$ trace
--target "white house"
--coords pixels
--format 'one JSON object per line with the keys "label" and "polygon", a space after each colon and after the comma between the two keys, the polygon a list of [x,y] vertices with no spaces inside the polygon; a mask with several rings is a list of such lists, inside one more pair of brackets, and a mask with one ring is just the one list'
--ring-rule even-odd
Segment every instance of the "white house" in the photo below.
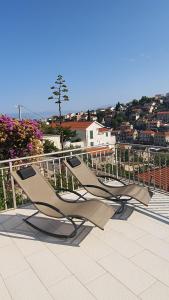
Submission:
{"label": "white house", "polygon": [[59,149],[61,149],[60,136],[60,135],[49,134],[45,134],[44,136],[43,134],[43,140],[48,140],[54,143],[54,146],[58,148]]}
{"label": "white house", "polygon": [[[80,122],[64,122],[62,123],[62,127],[66,128],[70,128],[72,130],[76,131],[76,136],[74,140],[77,140],[77,138],[81,139],[81,143],[82,141],[84,145],[84,147],[99,146],[103,146],[107,145],[112,147],[114,146],[116,141],[115,137],[111,133],[111,129],[106,128],[101,124],[95,121],[91,122],[84,121],[82,122],[78,121]],[[73,143],[73,139],[72,138],[72,141]]]}

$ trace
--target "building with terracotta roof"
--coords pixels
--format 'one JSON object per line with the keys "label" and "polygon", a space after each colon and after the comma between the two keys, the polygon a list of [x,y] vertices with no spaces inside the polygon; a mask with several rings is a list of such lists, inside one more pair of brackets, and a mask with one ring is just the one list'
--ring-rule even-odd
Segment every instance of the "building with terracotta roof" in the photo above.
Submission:
{"label": "building with terracotta roof", "polygon": [[157,112],[157,119],[160,120],[165,123],[169,123],[169,111],[163,111],[161,112]]}
{"label": "building with terracotta roof", "polygon": [[[84,147],[99,146],[110,145],[114,147],[116,141],[115,136],[111,134],[111,129],[107,128],[106,128],[101,124],[95,121],[91,122],[84,121],[82,122],[78,121],[80,122],[62,122],[62,127],[64,128],[68,128],[71,130],[76,131],[76,135],[75,139],[79,138],[83,143]],[[59,126],[59,123],[54,123],[54,122],[50,125],[53,127]]]}
{"label": "building with terracotta roof", "polygon": [[153,144],[154,142],[154,138],[155,132],[151,130],[142,130],[144,131],[140,131],[139,135],[139,139],[140,143],[147,144]]}
{"label": "building with terracotta roof", "polygon": [[167,131],[165,132],[156,132],[154,136],[154,144],[158,146],[167,146],[169,143],[169,132]]}
{"label": "building with terracotta roof", "polygon": [[147,125],[147,129],[151,130],[159,128],[162,124],[160,121],[161,120],[152,120],[148,122]]}

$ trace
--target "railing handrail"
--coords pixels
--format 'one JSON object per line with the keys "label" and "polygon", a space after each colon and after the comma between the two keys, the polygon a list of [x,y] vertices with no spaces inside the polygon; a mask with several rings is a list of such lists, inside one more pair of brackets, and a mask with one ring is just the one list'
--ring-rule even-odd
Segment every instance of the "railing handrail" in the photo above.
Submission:
{"label": "railing handrail", "polygon": [[[69,149],[61,151],[54,152],[41,154],[30,156],[21,157],[17,158],[4,160],[0,160],[0,165],[2,164],[14,162],[24,160],[30,159],[43,157],[47,157],[56,155],[63,154],[68,152],[68,153],[77,151],[81,151],[87,149],[85,150],[89,149],[86,147],[82,147],[84,148],[70,149]],[[79,153],[82,154],[93,153],[102,151],[107,147],[105,146],[101,146],[103,147],[99,147],[95,150],[83,152]],[[60,157],[60,158],[63,156],[58,156],[58,157],[55,158],[57,159]],[[101,149],[98,149],[99,148]],[[111,151],[111,148],[110,149]]]}
{"label": "railing handrail", "polygon": [[116,142],[115,146],[116,145],[123,145],[134,146],[138,146],[146,148],[145,147],[151,148],[155,148],[160,149],[169,150],[169,146],[167,147],[163,146],[159,146],[148,144],[140,144],[134,143]]}

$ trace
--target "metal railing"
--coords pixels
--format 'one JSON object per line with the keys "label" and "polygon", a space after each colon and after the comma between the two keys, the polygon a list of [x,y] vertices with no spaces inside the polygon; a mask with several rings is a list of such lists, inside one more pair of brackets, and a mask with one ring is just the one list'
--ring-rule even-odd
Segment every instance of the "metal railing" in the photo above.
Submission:
{"label": "metal railing", "polygon": [[8,160],[0,161],[0,210],[5,210],[18,207],[20,205],[28,201],[26,196],[16,183],[11,175],[11,170],[25,166],[35,164],[39,166],[42,173],[56,189],[64,188],[72,190],[77,189],[81,186],[80,185],[76,178],[71,174],[63,162],[69,157],[76,154],[80,156],[86,163],[90,167],[97,171],[101,171],[109,175],[111,174],[130,183],[135,182],[135,183],[148,186],[153,189],[167,193],[169,192],[169,152],[167,148],[157,147],[150,148],[150,146],[130,144],[116,144],[115,149],[101,148],[93,151],[83,148],[62,151],[53,153]]}
{"label": "metal railing", "polygon": [[145,145],[129,144],[116,144],[116,160],[117,164],[116,166],[118,177],[125,179],[129,182],[135,182],[144,185],[162,192],[169,192],[169,149],[165,147],[155,147]]}
{"label": "metal railing", "polygon": [[116,164],[115,157],[115,151],[110,149],[106,149],[101,147],[99,149],[90,151],[84,148],[74,149],[39,155],[19,158],[15,159],[7,160],[0,161],[0,210],[7,210],[12,208],[16,208],[21,205],[28,201],[26,196],[19,186],[15,183],[11,173],[12,170],[22,167],[35,164],[39,167],[42,173],[50,182],[54,188],[58,190],[61,188],[69,189],[71,190],[78,189],[80,185],[76,178],[71,174],[63,162],[69,157],[73,155],[78,155],[85,161],[88,166],[96,170],[99,170],[109,174],[112,174]]}

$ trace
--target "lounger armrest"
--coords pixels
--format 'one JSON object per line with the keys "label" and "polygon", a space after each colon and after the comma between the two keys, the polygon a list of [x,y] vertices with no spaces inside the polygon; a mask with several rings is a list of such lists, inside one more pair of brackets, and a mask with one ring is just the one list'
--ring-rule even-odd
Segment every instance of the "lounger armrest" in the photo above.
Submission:
{"label": "lounger armrest", "polygon": [[[118,179],[115,177],[111,175],[103,175],[105,174],[101,175],[103,174],[98,175],[100,174],[95,175],[99,178],[105,178],[112,179],[121,183],[121,184],[126,185],[122,180]],[[106,185],[105,183],[104,185]]]}
{"label": "lounger armrest", "polygon": [[78,196],[78,199],[74,200],[69,201],[71,200],[65,201],[67,200],[62,198],[62,200],[70,203],[74,203],[81,199],[85,200],[83,201],[87,201],[87,200],[84,196],[79,193],[75,191],[72,191],[68,189],[63,188],[59,188],[59,190],[56,190],[60,192],[61,191],[66,191],[70,193],[72,193]]}

